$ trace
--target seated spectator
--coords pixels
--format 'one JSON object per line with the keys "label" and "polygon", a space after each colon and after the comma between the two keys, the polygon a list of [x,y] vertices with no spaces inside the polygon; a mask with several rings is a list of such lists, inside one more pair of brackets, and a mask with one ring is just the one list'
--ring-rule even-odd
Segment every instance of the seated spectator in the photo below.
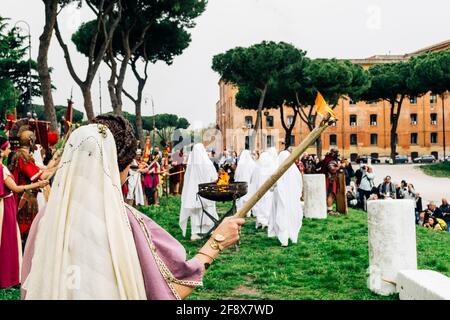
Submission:
{"label": "seated spectator", "polygon": [[447,225],[444,220],[443,220],[439,218],[429,217],[427,221],[428,222],[425,222],[423,226],[426,228],[432,229],[438,231],[445,231],[448,229]]}
{"label": "seated spectator", "polygon": [[443,215],[443,219],[446,223],[448,227],[448,231],[450,232],[450,206],[446,198],[444,198],[443,197],[441,206],[439,208]]}
{"label": "seated spectator", "polygon": [[372,193],[369,198],[368,200],[379,200],[378,194],[376,193]]}
{"label": "seated spectator", "polygon": [[391,182],[391,178],[390,176],[386,176],[384,179],[383,183],[378,187],[380,195],[384,196],[382,197],[385,198],[389,198],[396,199],[396,192],[394,184]]}
{"label": "seated spectator", "polygon": [[430,202],[428,205],[428,211],[432,217],[436,218],[443,219],[444,216],[443,215],[442,211],[438,208],[434,202]]}

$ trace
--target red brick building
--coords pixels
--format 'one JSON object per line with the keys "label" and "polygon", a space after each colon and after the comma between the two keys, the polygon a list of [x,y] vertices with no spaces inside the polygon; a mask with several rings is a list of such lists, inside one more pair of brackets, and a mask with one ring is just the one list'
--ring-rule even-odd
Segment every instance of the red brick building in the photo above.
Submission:
{"label": "red brick building", "polygon": [[[339,120],[335,127],[329,128],[322,136],[324,151],[333,146],[337,146],[344,157],[354,158],[358,155],[369,155],[373,154],[381,157],[390,156],[390,104],[386,101],[370,104],[359,102],[355,104],[347,99],[341,99],[335,111]],[[419,155],[430,154],[440,157],[444,155],[444,133],[446,138],[446,155],[450,154],[450,115],[449,94],[444,98],[444,109],[440,97],[429,93],[421,97],[410,97],[403,104],[397,132],[397,152],[402,155],[406,155],[413,158]],[[256,120],[256,111],[239,109],[235,103],[235,96],[239,89],[219,81],[220,97],[216,105],[216,123],[222,134],[222,144],[229,150],[240,152],[250,143],[249,133]],[[263,119],[264,141],[268,146],[274,146],[282,150],[286,132],[282,128],[279,109],[270,109],[264,112]],[[403,61],[415,55],[430,51],[438,51],[450,48],[450,40],[404,55],[378,55],[364,59],[350,60],[367,68],[375,64]],[[298,117],[291,138],[296,146],[309,132],[308,128]],[[292,121],[293,112],[289,108],[285,108],[285,118],[287,122]],[[308,152],[316,153],[313,146]]]}

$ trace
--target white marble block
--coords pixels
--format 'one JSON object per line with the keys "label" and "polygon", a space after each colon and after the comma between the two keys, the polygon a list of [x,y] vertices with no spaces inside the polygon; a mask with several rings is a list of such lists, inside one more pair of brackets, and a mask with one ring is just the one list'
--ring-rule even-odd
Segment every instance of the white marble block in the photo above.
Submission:
{"label": "white marble block", "polygon": [[400,300],[450,300],[450,278],[438,272],[429,270],[402,270],[398,272],[397,281],[397,290],[399,293]]}
{"label": "white marble block", "polygon": [[321,174],[304,174],[303,177],[303,184],[304,206],[304,218],[327,219],[326,187],[325,175]]}
{"label": "white marble block", "polygon": [[377,200],[368,202],[367,206],[368,212],[369,263],[369,271],[368,288],[374,292],[381,295],[389,295],[396,292],[396,284],[398,272],[405,269],[413,270],[417,270],[416,232],[415,221],[415,204],[413,200]]}

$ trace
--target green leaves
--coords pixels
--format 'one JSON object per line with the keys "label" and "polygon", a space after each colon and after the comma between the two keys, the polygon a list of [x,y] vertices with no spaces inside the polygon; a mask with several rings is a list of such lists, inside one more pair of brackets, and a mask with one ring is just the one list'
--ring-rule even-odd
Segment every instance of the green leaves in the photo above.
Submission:
{"label": "green leaves", "polygon": [[35,72],[36,68],[36,62],[31,60],[31,93],[29,89],[29,74],[30,64],[28,60],[28,37],[20,34],[18,28],[9,28],[7,23],[8,19],[0,17],[0,116],[3,116],[5,112],[15,105],[18,107],[18,112],[23,113],[28,102],[30,96],[41,96],[38,76]]}
{"label": "green leaves", "polygon": [[412,68],[412,74],[408,83],[410,87],[414,88],[417,92],[424,93],[431,91],[436,94],[442,94],[449,90],[450,90],[450,52],[448,49],[447,51],[428,53],[415,58],[411,60]]}

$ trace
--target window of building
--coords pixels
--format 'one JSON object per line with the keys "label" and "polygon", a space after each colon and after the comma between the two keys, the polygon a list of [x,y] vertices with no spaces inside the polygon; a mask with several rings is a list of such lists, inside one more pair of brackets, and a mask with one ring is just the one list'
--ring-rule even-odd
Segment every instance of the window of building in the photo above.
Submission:
{"label": "window of building", "polygon": [[370,137],[371,145],[377,145],[378,143],[378,134],[371,134]]}
{"label": "window of building", "polygon": [[337,135],[333,134],[332,133],[329,137],[329,142],[330,146],[336,146],[337,144]]}
{"label": "window of building", "polygon": [[275,143],[274,145],[274,136],[272,135],[268,135],[267,138],[267,146],[268,148],[273,147],[274,147]]}
{"label": "window of building", "polygon": [[289,146],[295,146],[295,137],[294,135],[290,135],[289,137],[289,141],[287,142],[289,142]]}
{"label": "window of building", "polygon": [[432,125],[436,125],[437,123],[437,113],[431,113],[430,116],[430,120]]}
{"label": "window of building", "polygon": [[438,142],[438,133],[434,132],[432,134],[431,132],[431,136],[430,139],[432,144],[437,144]]}
{"label": "window of building", "polygon": [[413,96],[411,97],[410,98],[410,104],[414,104],[413,105],[417,104],[417,96]]}
{"label": "window of building", "polygon": [[357,115],[350,115],[350,126],[356,126],[357,124]]}
{"label": "window of building", "polygon": [[267,116],[266,119],[266,127],[273,127],[274,125],[274,117],[272,116]]}
{"label": "window of building", "polygon": [[437,95],[433,94],[431,94],[430,97],[430,104],[436,104],[437,102]]}
{"label": "window of building", "polygon": [[245,124],[247,128],[253,128],[253,120],[252,116],[245,116]]}
{"label": "window of building", "polygon": [[352,99],[350,97],[349,102],[350,106],[355,106],[356,104],[356,102]]}
{"label": "window of building", "polygon": [[412,145],[416,145],[418,142],[418,134],[416,133],[411,133],[410,138],[410,142]]}
{"label": "window of building", "polygon": [[411,159],[413,160],[419,157],[419,153],[417,152],[412,152],[411,155]]}
{"label": "window of building", "polygon": [[412,125],[417,125],[417,114],[414,113],[410,115],[411,126]]}
{"label": "window of building", "polygon": [[292,123],[293,125],[294,116],[288,116],[287,119],[287,126],[290,127],[291,127]]}
{"label": "window of building", "polygon": [[371,116],[370,114],[370,125],[372,126],[376,126],[377,124],[377,116],[376,114],[372,114]]}
{"label": "window of building", "polygon": [[351,134],[350,137],[350,145],[357,145],[358,141],[357,136],[357,134]]}

